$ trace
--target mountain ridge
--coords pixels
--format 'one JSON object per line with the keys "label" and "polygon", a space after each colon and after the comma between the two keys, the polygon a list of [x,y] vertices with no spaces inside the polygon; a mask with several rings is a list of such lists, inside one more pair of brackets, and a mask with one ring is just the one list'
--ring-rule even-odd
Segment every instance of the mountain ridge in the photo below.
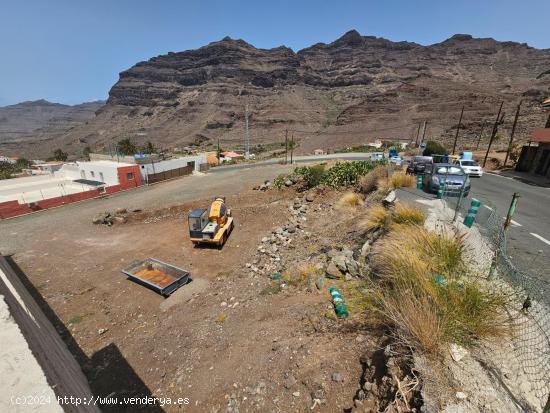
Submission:
{"label": "mountain ridge", "polygon": [[[70,153],[78,154],[85,145],[99,151],[113,141],[128,137],[140,144],[149,139],[159,147],[171,148],[191,145],[201,149],[212,149],[219,138],[224,146],[238,149],[243,146],[245,106],[249,107],[250,134],[254,145],[281,142],[286,129],[294,130],[300,143],[298,151],[307,152],[317,147],[337,149],[375,138],[415,139],[419,123],[428,120],[427,137],[447,140],[453,135],[462,105],[466,108],[461,134],[464,146],[477,138],[482,125],[493,120],[500,101],[504,101],[506,115],[501,130],[505,135],[511,127],[510,115],[521,98],[524,102],[517,133],[519,139],[526,138],[531,128],[541,125],[546,116],[539,104],[541,99],[550,93],[548,82],[550,75],[550,49],[536,49],[524,43],[502,42],[489,38],[476,38],[466,34],[456,34],[441,42],[426,46],[406,41],[397,42],[374,36],[363,36],[355,30],[350,30],[331,43],[317,43],[296,52],[284,45],[269,49],[257,48],[243,40],[226,37],[196,49],[159,55],[138,63],[119,74],[119,80],[110,88],[108,100],[89,121],[74,127],[52,141],[65,146]],[[35,144],[36,152],[44,149]]]}

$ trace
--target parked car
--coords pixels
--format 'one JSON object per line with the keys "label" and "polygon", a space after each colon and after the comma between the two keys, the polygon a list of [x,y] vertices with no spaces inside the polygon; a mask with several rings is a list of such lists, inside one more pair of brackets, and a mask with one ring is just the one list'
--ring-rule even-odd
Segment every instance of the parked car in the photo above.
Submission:
{"label": "parked car", "polygon": [[476,161],[472,160],[459,159],[454,162],[454,164],[461,166],[465,173],[471,176],[475,176],[480,177],[483,175],[483,171],[481,167]]}
{"label": "parked car", "polygon": [[374,152],[370,154],[370,160],[373,161],[380,161],[384,160],[384,152]]}
{"label": "parked car", "polygon": [[414,156],[410,162],[407,168],[407,174],[422,174],[427,168],[427,166],[432,165],[433,161],[432,156]]}
{"label": "parked car", "polygon": [[432,193],[437,192],[442,184],[444,184],[445,192],[446,194],[459,195],[464,184],[464,196],[468,196],[470,189],[470,183],[468,179],[468,176],[459,165],[446,163],[434,163],[428,168],[426,170],[423,175],[423,187],[425,191]]}
{"label": "parked car", "polygon": [[403,161],[403,159],[399,156],[393,156],[389,158],[389,162],[395,164],[399,166],[402,165]]}

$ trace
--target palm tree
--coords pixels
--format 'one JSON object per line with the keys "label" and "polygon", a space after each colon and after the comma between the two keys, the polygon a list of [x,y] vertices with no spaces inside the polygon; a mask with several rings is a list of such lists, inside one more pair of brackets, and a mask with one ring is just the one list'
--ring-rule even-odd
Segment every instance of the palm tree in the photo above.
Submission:
{"label": "palm tree", "polygon": [[126,138],[119,141],[118,140],[117,147],[117,152],[123,155],[133,155],[137,152],[137,148],[136,147],[131,141],[129,138]]}

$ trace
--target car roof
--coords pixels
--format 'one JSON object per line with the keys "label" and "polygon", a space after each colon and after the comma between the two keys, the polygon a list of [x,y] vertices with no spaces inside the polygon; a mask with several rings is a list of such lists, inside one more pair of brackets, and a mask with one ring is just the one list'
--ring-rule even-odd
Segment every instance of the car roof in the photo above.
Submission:
{"label": "car roof", "polygon": [[447,163],[434,163],[434,168],[437,167],[443,167],[441,166],[450,167],[456,167],[456,165],[455,164]]}

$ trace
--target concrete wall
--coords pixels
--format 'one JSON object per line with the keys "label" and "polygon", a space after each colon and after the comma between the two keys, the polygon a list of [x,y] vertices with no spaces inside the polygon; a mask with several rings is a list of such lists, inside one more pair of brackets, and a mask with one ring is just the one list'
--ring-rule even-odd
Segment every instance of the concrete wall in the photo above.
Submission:
{"label": "concrete wall", "polygon": [[122,167],[132,166],[131,164],[111,162],[109,161],[96,161],[92,162],[77,162],[79,171],[79,178],[103,182],[108,186],[117,185],[119,184],[118,168]]}
{"label": "concrete wall", "polygon": [[[93,405],[70,405],[60,406],[57,401],[57,397],[78,397],[90,400],[93,396],[88,383],[78,364],[52,324],[20,279],[14,268],[6,258],[0,256],[0,340],[2,347],[0,362],[0,412],[22,412],[31,411],[41,413],[74,413],[78,412],[99,413],[99,408]],[[17,404],[15,397],[34,397],[42,397],[43,404],[36,403],[31,405]]]}
{"label": "concrete wall", "polygon": [[140,165],[141,176],[145,182],[146,181],[147,175],[160,173],[168,171],[174,169],[182,168],[188,166],[190,162],[195,162],[194,169],[196,172],[200,171],[200,165],[207,163],[207,158],[205,153],[192,156],[188,156],[151,163],[144,164]]}

